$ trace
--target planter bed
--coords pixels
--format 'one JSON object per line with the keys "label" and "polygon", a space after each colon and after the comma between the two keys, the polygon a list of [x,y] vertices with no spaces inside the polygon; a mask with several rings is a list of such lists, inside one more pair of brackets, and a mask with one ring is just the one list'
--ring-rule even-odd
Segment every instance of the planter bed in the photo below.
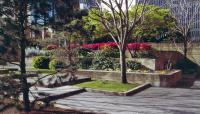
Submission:
{"label": "planter bed", "polygon": [[95,81],[88,82],[77,84],[76,86],[80,87],[85,88],[86,91],[90,92],[94,92],[103,93],[109,95],[128,96],[130,96],[142,91],[152,86],[149,83],[141,85],[137,84],[123,84],[118,82],[108,81],[97,80]]}
{"label": "planter bed", "polygon": [[[141,72],[128,72],[127,74],[127,78],[129,83],[136,83],[140,84],[149,83],[153,86],[160,87],[169,87],[176,86],[178,81],[180,81],[182,77],[182,72],[179,70],[171,70],[173,71],[161,72],[149,72],[145,73]],[[115,81],[119,82],[121,81],[120,72],[118,71],[109,71],[91,70],[79,70],[75,73],[78,75],[91,77],[93,79],[100,80],[98,79],[103,80]]]}

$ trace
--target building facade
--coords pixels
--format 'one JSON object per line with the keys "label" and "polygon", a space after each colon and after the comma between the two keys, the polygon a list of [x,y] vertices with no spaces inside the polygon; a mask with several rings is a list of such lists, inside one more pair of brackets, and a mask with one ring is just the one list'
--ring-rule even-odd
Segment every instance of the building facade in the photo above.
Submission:
{"label": "building facade", "polygon": [[79,0],[80,8],[81,9],[88,9],[92,8],[97,7],[97,4],[99,0]]}
{"label": "building facade", "polygon": [[[166,4],[166,0],[149,0],[148,3],[148,4],[153,5],[164,6]],[[145,1],[143,0],[136,0],[136,3],[143,3]]]}
{"label": "building facade", "polygon": [[[190,31],[190,35],[194,41],[200,41],[200,5],[199,7],[196,3],[199,1],[195,0],[190,0],[186,1],[188,3],[183,4],[185,9],[181,9],[180,4],[180,2],[185,2],[185,0],[173,0],[172,5],[173,3],[173,8],[170,9],[174,11],[172,13],[177,16],[180,17],[178,21],[181,25],[182,26],[187,26],[189,21],[192,20],[193,23],[192,24],[190,28],[191,28]],[[167,0],[149,0],[147,3],[147,4],[152,5],[154,5],[162,7],[166,7],[166,8],[168,7]],[[143,3],[144,0],[136,0],[136,3]],[[193,17],[194,15],[194,19]]]}

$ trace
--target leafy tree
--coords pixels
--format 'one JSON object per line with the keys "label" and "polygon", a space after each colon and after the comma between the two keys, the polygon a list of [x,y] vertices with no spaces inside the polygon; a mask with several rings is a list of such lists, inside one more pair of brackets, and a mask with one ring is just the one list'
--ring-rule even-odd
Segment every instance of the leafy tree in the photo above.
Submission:
{"label": "leafy tree", "polygon": [[[100,37],[106,35],[104,34],[109,34],[109,32],[107,31],[99,20],[100,20],[100,17],[97,15],[95,15],[100,13],[101,12],[97,9],[93,8],[94,9],[89,10],[88,15],[83,17],[83,21],[85,22],[84,28],[92,31],[92,35],[97,36],[95,37]],[[109,13],[104,10],[102,12],[107,15],[104,15],[109,19],[111,19],[111,15],[109,15]]]}
{"label": "leafy tree", "polygon": [[[141,25],[136,27],[133,33],[133,36],[140,39],[142,39],[140,38],[150,40],[152,39],[159,38],[158,40],[163,39],[161,38],[166,37],[170,35],[175,24],[175,22],[172,18],[170,12],[170,10],[165,8],[162,8],[158,6],[151,5],[147,5],[146,8],[147,13],[144,14],[144,21],[140,24]],[[135,7],[132,7],[132,8],[129,13],[131,14],[129,15],[135,14],[132,12],[135,12]],[[140,13],[142,9],[142,5],[140,5],[138,10],[139,10]]]}
{"label": "leafy tree", "polygon": [[81,19],[74,19],[76,20],[72,20],[69,24],[66,24],[65,28],[66,32],[68,32],[71,38],[75,41],[75,40],[78,41],[79,41],[79,43],[87,42],[85,41],[91,38],[90,37],[93,35],[94,26],[85,25],[87,24],[87,23]]}
{"label": "leafy tree", "polygon": [[[119,48],[120,56],[120,61],[121,75],[121,79],[122,83],[127,83],[126,72],[126,58],[125,54],[128,43],[129,38],[131,38],[133,31],[143,20],[144,15],[146,7],[146,0],[144,0],[144,4],[142,5],[142,9],[140,13],[138,10],[140,5],[138,4],[135,5],[136,9],[132,17],[129,13],[130,7],[133,2],[132,0],[100,0],[100,3],[102,3],[98,5],[97,12],[91,12],[95,15],[89,18],[95,21],[93,22],[97,22],[97,24],[101,24],[103,28],[112,38],[118,45],[116,46]],[[96,17],[98,18],[93,18]]]}
{"label": "leafy tree", "polygon": [[[169,9],[163,8],[157,6],[151,5],[147,5],[146,8],[147,13],[144,14],[144,19],[142,23],[140,23],[140,26],[138,26],[134,29],[133,36],[139,39],[148,38],[150,39],[151,38],[163,37],[171,34],[171,28],[173,27],[175,22],[174,21],[171,16],[170,13]],[[93,9],[89,11],[88,16],[86,16],[82,19],[85,21],[85,27],[89,27],[94,26],[94,34],[96,37],[103,36],[108,33],[101,23],[98,21],[100,16],[94,15],[99,13],[99,10],[97,9]],[[129,15],[132,16],[133,16],[134,13],[136,9],[137,8],[133,6],[129,11]],[[138,16],[142,9],[142,5],[139,5],[138,8]],[[106,15],[108,16],[106,17],[111,19],[111,17],[107,17],[110,15]],[[106,13],[106,11],[103,12]]]}

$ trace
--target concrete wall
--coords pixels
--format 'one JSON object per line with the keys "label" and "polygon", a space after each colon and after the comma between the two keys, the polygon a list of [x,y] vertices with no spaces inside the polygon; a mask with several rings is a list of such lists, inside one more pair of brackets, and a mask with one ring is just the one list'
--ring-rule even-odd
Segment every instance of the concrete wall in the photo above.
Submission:
{"label": "concrete wall", "polygon": [[157,60],[155,59],[141,58],[132,58],[134,59],[130,59],[128,60],[132,60],[140,63],[147,68],[153,70],[157,70],[156,66],[157,68],[156,64]]}
{"label": "concrete wall", "polygon": [[[170,43],[154,43],[152,44],[151,44],[153,48],[159,51],[167,51],[172,52],[174,53],[169,53],[162,56],[164,57],[168,57],[168,59],[171,55],[172,60],[175,59],[179,59],[183,54],[183,44],[177,44],[177,46],[174,45],[176,44]],[[188,58],[192,61],[200,66],[200,43],[193,43],[193,45],[191,45],[188,51]]]}
{"label": "concrete wall", "polygon": [[[135,72],[127,73],[127,78],[129,83],[137,83],[139,84],[150,83],[154,86],[161,87],[168,87],[175,86],[180,79],[181,81],[182,75],[182,74],[180,70],[177,70],[173,71],[168,71],[170,72],[165,74],[157,73],[143,73]],[[91,77],[93,79],[107,80],[111,81],[115,81],[119,82],[121,81],[120,72],[107,71],[89,70],[80,70],[75,73],[78,75]]]}
{"label": "concrete wall", "polygon": [[[179,44],[175,45],[174,43],[153,43],[155,44],[151,44],[154,49],[158,51],[157,52],[160,52],[160,54],[158,53],[156,54],[159,55],[159,59],[161,62],[161,64],[163,64],[162,62],[165,61],[170,58],[170,60],[174,63],[176,63],[176,61],[182,59],[184,57],[183,54],[183,44]],[[197,77],[200,77],[200,43],[194,43],[189,47],[188,51],[187,56],[189,60],[190,60],[198,66]]]}
{"label": "concrete wall", "polygon": [[[179,44],[175,45],[174,43],[151,43],[152,46],[154,50],[153,52],[156,57],[155,63],[154,64],[152,60],[151,64],[150,62],[148,66],[152,66],[153,69],[155,67],[156,70],[161,70],[166,69],[166,65],[169,60],[171,62],[174,67],[176,63],[176,62],[184,57],[183,54],[183,44]],[[200,76],[200,43],[193,43],[193,45],[191,45],[188,51],[188,59],[190,60],[199,66],[199,71],[198,75]],[[126,51],[126,55],[129,59],[131,57],[129,53],[127,52]]]}

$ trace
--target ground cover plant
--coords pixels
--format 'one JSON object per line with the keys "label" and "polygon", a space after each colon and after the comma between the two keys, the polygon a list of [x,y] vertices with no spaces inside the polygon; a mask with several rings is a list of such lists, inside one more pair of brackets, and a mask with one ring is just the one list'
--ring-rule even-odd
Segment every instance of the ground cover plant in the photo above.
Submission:
{"label": "ground cover plant", "polygon": [[50,59],[48,57],[42,56],[36,56],[38,57],[34,57],[33,60],[33,66],[34,68],[43,69],[47,69],[50,67],[48,66]]}

